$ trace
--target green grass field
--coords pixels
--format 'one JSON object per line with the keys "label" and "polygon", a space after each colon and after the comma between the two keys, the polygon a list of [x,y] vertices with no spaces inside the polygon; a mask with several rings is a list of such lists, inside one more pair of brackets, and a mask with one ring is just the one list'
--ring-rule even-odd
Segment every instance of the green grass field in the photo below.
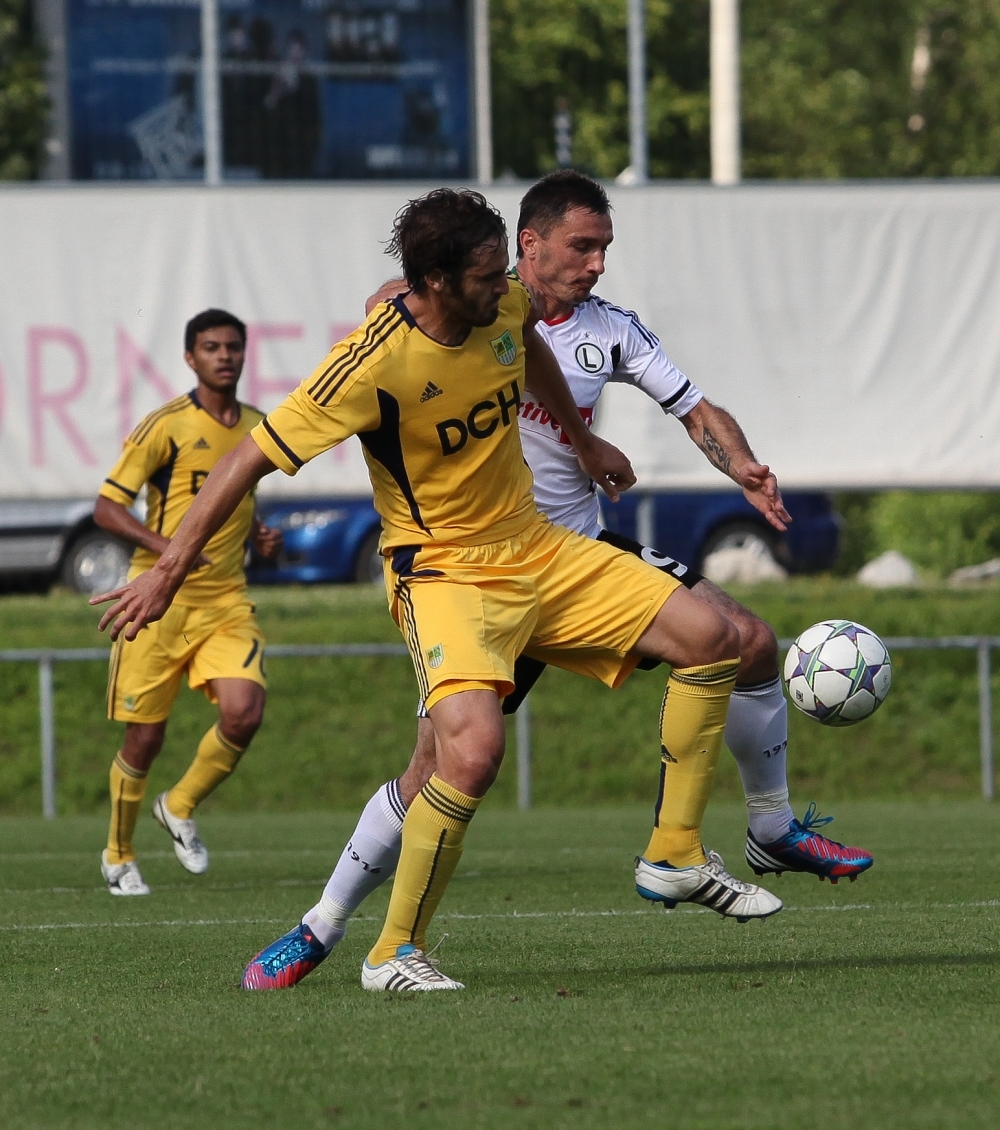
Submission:
{"label": "green grass field", "polygon": [[[328,962],[293,991],[252,995],[236,988],[244,962],[312,905],[353,819],[332,814],[211,815],[201,824],[214,858],[209,875],[195,879],[178,868],[162,832],[144,814],[138,842],[151,897],[113,900],[99,885],[97,862],[105,826],[98,817],[0,821],[2,976],[0,1020],[0,1123],[6,1130],[314,1127],[691,1128],[977,1128],[995,1124],[1000,1103],[1000,995],[998,975],[1000,812],[979,803],[841,804],[834,831],[875,851],[876,867],[856,884],[832,887],[798,875],[771,880],[787,909],[769,922],[738,925],[705,911],[648,909],[631,890],[631,858],[645,844],[649,813],[633,807],[516,813],[488,806],[471,826],[465,857],[431,934],[448,933],[442,967],[468,984],[466,993],[396,997],[366,994],[358,986],[359,963],[378,930],[386,896],[374,895]],[[742,814],[737,806],[713,805],[706,836],[741,876]]]}
{"label": "green grass field", "polygon": [[[408,756],[414,733],[415,682],[408,658],[390,659],[273,660],[269,665],[271,691],[264,725],[238,773],[208,804],[206,811],[291,811],[316,808],[357,809],[380,782],[400,771]],[[848,730],[826,730],[791,710],[789,778],[796,799],[975,797],[979,790],[978,715],[974,653],[897,653],[893,689],[885,707],[868,723]],[[545,805],[647,802],[658,768],[657,720],[664,672],[638,673],[616,692],[575,676],[550,670],[533,693],[536,802]],[[1000,605],[996,588],[876,593],[836,579],[804,579],[737,593],[785,637],[831,615],[855,618],[886,635],[1000,634]],[[60,813],[100,812],[106,804],[107,768],[120,742],[121,727],[104,719],[105,667],[100,663],[57,665],[55,675]],[[271,643],[401,641],[379,589],[349,586],[303,589],[259,589],[254,592],[262,625]],[[36,665],[0,665],[4,704],[0,714],[0,814],[36,814],[40,809]],[[47,597],[0,597],[0,647],[92,647],[103,642],[94,628],[99,614],[77,596],[58,591]],[[171,720],[166,746],[151,775],[151,794],[174,783],[215,714],[203,696],[183,689]],[[735,799],[741,795],[734,762],[724,754],[717,779],[716,797]],[[494,791],[495,801],[511,806],[516,790],[512,764],[507,765]],[[1000,658],[993,693],[1000,701]]]}

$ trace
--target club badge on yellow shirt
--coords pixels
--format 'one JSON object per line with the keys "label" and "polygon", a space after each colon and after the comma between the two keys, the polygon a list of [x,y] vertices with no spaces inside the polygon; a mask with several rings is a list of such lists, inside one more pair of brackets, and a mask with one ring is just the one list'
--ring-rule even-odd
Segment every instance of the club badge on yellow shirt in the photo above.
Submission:
{"label": "club badge on yellow shirt", "polygon": [[516,358],[517,348],[510,331],[505,331],[502,335],[490,341],[492,348],[499,363],[504,366],[510,366]]}

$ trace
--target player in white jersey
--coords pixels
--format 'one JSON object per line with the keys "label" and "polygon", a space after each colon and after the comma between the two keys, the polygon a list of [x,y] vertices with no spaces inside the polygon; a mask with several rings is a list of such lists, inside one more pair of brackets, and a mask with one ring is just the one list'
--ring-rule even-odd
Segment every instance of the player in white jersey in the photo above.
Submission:
{"label": "player in white jersey", "polygon": [[[538,328],[558,360],[582,417],[588,424],[607,381],[632,383],[677,418],[711,462],[743,488],[746,497],[779,532],[790,519],[769,468],[758,463],[734,417],[709,401],[667,357],[655,335],[634,315],[593,294],[613,234],[609,200],[599,184],[568,169],[543,178],[523,197],[519,221],[517,275],[529,291],[541,317]],[[780,682],[776,635],[768,625],[692,569],[630,539],[602,530],[597,495],[557,422],[528,388],[519,409],[522,446],[533,475],[537,507],[552,521],[630,551],[676,577],[697,596],[712,604],[738,627],[741,639],[741,663],[725,729],[726,742],[737,761],[746,797],[749,824],[744,852],[755,873],[801,871],[832,880],[855,878],[873,864],[870,853],[829,840],[815,830],[830,820],[816,817],[812,804],[801,822],[789,805],[786,773],[787,707]],[[343,936],[348,919],[366,896],[392,874],[399,854],[405,810],[435,769],[434,728],[421,710],[416,748],[406,773],[382,786],[369,802],[320,899],[295,928],[257,954],[243,975],[245,989],[290,987],[318,965]],[[516,689],[503,702],[503,713],[514,713],[546,666],[523,655],[515,668]],[[657,898],[639,861],[636,889],[646,898]],[[368,304],[382,300],[403,284],[388,284]]]}
{"label": "player in white jersey", "polygon": [[[584,421],[591,426],[599,398],[607,382],[626,383],[640,389],[675,417],[684,418],[703,400],[703,395],[667,357],[656,338],[633,313],[620,308],[593,294],[569,311],[541,321],[538,328],[558,360]],[[575,454],[554,417],[528,391],[518,411],[523,451],[533,474],[536,505],[552,521],[596,539],[601,533],[600,511],[594,486],[582,471]]]}

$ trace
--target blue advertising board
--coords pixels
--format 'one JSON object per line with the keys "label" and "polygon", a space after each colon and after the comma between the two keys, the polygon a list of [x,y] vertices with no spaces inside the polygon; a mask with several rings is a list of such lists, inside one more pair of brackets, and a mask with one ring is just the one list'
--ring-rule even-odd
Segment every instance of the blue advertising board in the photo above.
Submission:
{"label": "blue advertising board", "polygon": [[[401,178],[457,178],[469,175],[469,65],[467,0],[218,0],[224,173],[227,179]],[[200,59],[201,0],[67,0],[67,27],[73,178],[98,180],[199,179],[203,174]]]}

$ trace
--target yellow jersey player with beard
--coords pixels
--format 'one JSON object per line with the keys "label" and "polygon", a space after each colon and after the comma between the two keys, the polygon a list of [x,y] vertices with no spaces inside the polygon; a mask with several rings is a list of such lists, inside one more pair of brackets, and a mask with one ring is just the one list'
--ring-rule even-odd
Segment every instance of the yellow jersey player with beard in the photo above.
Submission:
{"label": "yellow jersey player with beard", "polygon": [[[162,748],[167,722],[185,672],[191,689],[201,689],[219,708],[219,721],[201,738],[194,761],[178,783],[154,800],[153,817],[170,833],[179,862],[196,875],[208,868],[208,855],[192,818],[194,807],[231,773],[261,724],[265,695],[263,639],[247,594],[243,563],[248,539],[266,557],[280,549],[281,535],[255,520],[253,492],[247,492],[206,548],[197,566],[184,582],[168,615],[130,642],[120,636],[112,651],[107,694],[108,718],[126,723],[125,740],[110,770],[111,816],[107,846],[102,856],[102,873],[112,895],[141,895],[149,892],[136,863],[133,835],[151,764]],[[102,486],[94,514],[97,524],[136,546],[128,575],[134,579],[152,567],[166,548],[214,466],[248,435],[264,414],[236,400],[236,387],[242,370],[246,336],[245,324],[225,310],[207,310],[190,320],[185,329],[185,360],[199,380],[196,388],[148,415],[130,434],[119,459]],[[147,487],[145,521],[141,523],[129,511],[143,487]]]}
{"label": "yellow jersey player with beard", "polygon": [[[613,498],[635,481],[625,456],[590,432],[577,411],[558,364],[534,328],[535,317],[523,286],[507,277],[508,251],[504,221],[479,193],[440,189],[408,204],[397,217],[392,248],[399,255],[410,291],[376,308],[365,322],[213,472],[167,551],[147,574],[93,601],[116,600],[100,623],[129,638],[163,614],[204,545],[255,482],[278,466],[287,473],[354,433],[362,440],[384,529],[382,548],[391,611],[407,643],[438,744],[437,770],[406,811],[399,862],[383,931],[362,967],[362,986],[375,992],[462,989],[426,955],[426,932],[461,855],[466,831],[505,754],[501,699],[512,690],[514,661],[522,653],[618,687],[644,656],[672,665],[660,719],[660,746],[666,767],[646,858],[654,862],[664,902],[699,901],[744,919],[774,914],[782,903],[759,887],[739,883],[706,858],[700,834],[739,656],[739,633],[727,619],[669,577],[628,553],[550,523],[535,509],[513,404],[527,383],[561,422],[585,472]],[[325,955],[300,928],[270,948],[289,952],[260,964],[291,976],[298,961],[317,964]]]}

